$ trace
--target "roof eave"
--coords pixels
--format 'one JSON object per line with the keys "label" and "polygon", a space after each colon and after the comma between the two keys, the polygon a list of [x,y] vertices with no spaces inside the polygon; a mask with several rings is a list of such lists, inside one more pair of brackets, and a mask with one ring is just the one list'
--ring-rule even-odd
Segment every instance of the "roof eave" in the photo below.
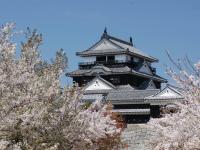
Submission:
{"label": "roof eave", "polygon": [[76,56],[86,57],[89,56],[98,56],[108,54],[106,55],[113,54],[128,54],[133,56],[137,56],[138,57],[143,58],[151,62],[159,62],[159,60],[157,58],[149,57],[144,56],[136,54],[137,53],[133,53],[129,51],[125,50],[120,50],[122,51],[111,52],[95,53],[96,52],[84,53],[87,51],[80,52],[76,52]]}
{"label": "roof eave", "polygon": [[148,57],[134,53],[127,50],[127,51],[129,55],[137,56],[143,58],[152,62],[158,62],[160,61],[156,58],[149,56],[151,57]]}
{"label": "roof eave", "polygon": [[95,53],[97,52],[84,53],[87,51],[80,52],[76,52],[76,56],[80,56],[84,57],[91,56],[96,56],[108,54],[124,54],[127,52],[124,50],[120,50],[122,51],[110,52],[105,52],[101,53],[103,52],[99,53],[101,52]]}
{"label": "roof eave", "polygon": [[[151,78],[155,81],[155,80],[158,81],[162,82],[163,83],[167,83],[168,81],[166,79],[153,76],[154,77],[149,77],[149,75],[137,72],[124,72],[127,73],[131,73],[135,75],[142,76],[144,77]],[[65,75],[69,77],[79,77],[85,75],[83,76],[87,76],[89,75],[80,74],[66,73]],[[116,73],[119,74],[125,74],[123,73]],[[90,74],[89,76],[91,76]]]}

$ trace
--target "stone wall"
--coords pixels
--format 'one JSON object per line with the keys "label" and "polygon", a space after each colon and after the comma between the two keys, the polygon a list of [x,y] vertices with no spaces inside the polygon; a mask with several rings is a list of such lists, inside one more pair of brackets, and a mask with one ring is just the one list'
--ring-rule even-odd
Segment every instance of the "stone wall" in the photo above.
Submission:
{"label": "stone wall", "polygon": [[126,129],[122,132],[121,139],[122,137],[122,142],[128,144],[128,148],[121,150],[151,150],[152,148],[150,144],[148,143],[149,139],[158,137],[158,134],[153,130],[148,128],[147,125],[148,124],[128,124]]}

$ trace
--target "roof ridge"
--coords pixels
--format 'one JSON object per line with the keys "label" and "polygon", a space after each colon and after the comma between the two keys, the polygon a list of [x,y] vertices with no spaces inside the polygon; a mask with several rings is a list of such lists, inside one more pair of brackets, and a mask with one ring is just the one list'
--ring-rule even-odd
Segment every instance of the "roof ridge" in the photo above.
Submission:
{"label": "roof ridge", "polygon": [[117,87],[108,81],[99,76],[96,77],[96,78],[101,80],[102,81],[106,83],[115,89]]}
{"label": "roof ridge", "polygon": [[114,42],[109,39],[107,39],[110,43],[111,41],[111,44],[115,45],[122,49],[125,49],[119,45],[118,44]]}
{"label": "roof ridge", "polygon": [[111,72],[111,69],[108,67],[102,64],[97,64],[90,69],[91,71],[97,68],[98,70],[98,68],[102,68],[103,70]]}
{"label": "roof ridge", "polygon": [[107,34],[107,36],[102,38],[112,39],[119,42],[132,46],[133,46],[133,44],[129,42],[115,37]]}
{"label": "roof ridge", "polygon": [[[159,89],[147,89],[143,90],[133,89],[128,90],[130,89],[126,90],[128,89],[124,90],[129,92],[130,91],[138,92],[139,90],[140,92],[147,91],[162,91]],[[114,92],[119,92],[117,90],[113,90],[115,91],[111,91]],[[121,91],[123,91],[122,89]]]}

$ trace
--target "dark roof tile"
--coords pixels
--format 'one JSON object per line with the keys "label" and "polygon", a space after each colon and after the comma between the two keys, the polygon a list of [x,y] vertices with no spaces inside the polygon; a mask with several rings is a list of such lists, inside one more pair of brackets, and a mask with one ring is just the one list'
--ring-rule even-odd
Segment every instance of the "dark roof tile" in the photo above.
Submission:
{"label": "dark roof tile", "polygon": [[[134,47],[132,43],[119,39],[109,35],[105,36],[106,37],[101,38],[101,40],[97,42],[92,46],[88,49],[84,51],[80,52],[77,52],[76,54],[81,56],[98,55],[104,55],[105,53],[110,54],[122,54],[124,53],[137,56],[140,57],[142,57],[150,61],[157,61],[159,60],[155,58]],[[94,50],[93,48],[102,42],[103,40],[108,42],[111,43],[116,46],[116,49],[105,48],[100,50]]]}
{"label": "dark roof tile", "polygon": [[135,100],[144,100],[144,98],[155,94],[161,90],[157,89],[150,89],[148,90],[119,90],[113,91],[108,93],[107,100],[112,101],[121,101],[126,100],[124,101],[130,100],[128,101],[132,100],[134,101]]}

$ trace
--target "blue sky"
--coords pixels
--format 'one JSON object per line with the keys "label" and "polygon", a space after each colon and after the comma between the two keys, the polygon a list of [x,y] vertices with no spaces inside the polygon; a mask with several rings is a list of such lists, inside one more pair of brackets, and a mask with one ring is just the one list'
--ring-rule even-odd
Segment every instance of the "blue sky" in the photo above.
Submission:
{"label": "blue sky", "polygon": [[[26,27],[36,28],[39,32],[43,34],[44,39],[44,43],[41,48],[42,54],[45,59],[53,58],[57,49],[63,48],[67,54],[69,61],[68,72],[78,68],[77,64],[81,59],[75,56],[75,52],[86,49],[96,42],[100,37],[106,25],[109,34],[127,40],[128,40],[131,35],[137,48],[151,55],[160,59],[159,63],[154,65],[157,69],[158,74],[168,79],[170,78],[165,73],[165,64],[170,65],[170,63],[164,50],[169,50],[171,54],[174,58],[183,58],[186,54],[195,62],[200,59],[200,0],[83,0],[29,0],[0,0],[0,24],[3,24],[7,22],[15,22],[18,30],[26,29]],[[63,78],[61,83],[66,84],[71,83],[70,79]]]}

